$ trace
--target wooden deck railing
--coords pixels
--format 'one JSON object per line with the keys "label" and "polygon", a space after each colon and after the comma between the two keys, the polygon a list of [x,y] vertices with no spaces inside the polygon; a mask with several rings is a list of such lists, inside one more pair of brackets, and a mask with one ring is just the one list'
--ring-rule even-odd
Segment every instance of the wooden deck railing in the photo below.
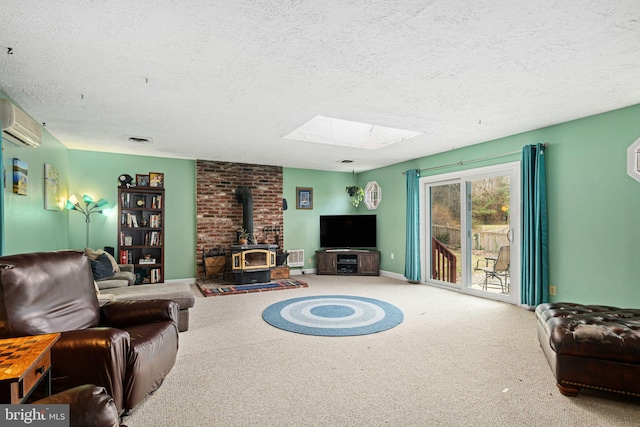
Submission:
{"label": "wooden deck railing", "polygon": [[435,238],[432,238],[432,278],[438,280],[445,281],[451,283],[456,283],[456,257],[454,253],[450,251],[447,247]]}

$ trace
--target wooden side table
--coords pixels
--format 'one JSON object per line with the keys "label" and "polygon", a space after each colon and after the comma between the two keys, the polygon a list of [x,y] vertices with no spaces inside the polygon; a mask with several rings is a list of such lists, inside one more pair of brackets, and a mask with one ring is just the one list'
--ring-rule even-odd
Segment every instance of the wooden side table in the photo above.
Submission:
{"label": "wooden side table", "polygon": [[10,401],[1,403],[19,404],[24,402],[41,381],[46,380],[46,392],[47,396],[51,395],[51,347],[61,337],[59,333],[4,339],[0,339],[0,386],[4,395],[9,389]]}

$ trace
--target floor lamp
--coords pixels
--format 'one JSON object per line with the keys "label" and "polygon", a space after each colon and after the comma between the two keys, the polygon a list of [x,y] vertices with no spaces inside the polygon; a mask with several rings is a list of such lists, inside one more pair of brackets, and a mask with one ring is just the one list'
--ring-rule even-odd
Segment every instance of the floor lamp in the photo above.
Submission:
{"label": "floor lamp", "polygon": [[89,237],[90,215],[94,213],[104,213],[103,208],[108,205],[108,201],[101,197],[97,202],[93,202],[92,196],[87,195],[83,195],[84,207],[80,204],[75,195],[72,194],[69,198],[65,205],[65,209],[77,211],[81,213],[85,216],[86,224],[86,243],[85,247],[89,247]]}

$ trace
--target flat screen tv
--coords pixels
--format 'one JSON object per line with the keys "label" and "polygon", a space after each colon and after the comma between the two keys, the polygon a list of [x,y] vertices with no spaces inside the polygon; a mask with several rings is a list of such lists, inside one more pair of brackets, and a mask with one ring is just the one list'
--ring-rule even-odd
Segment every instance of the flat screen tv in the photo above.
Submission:
{"label": "flat screen tv", "polygon": [[322,248],[345,249],[376,248],[377,244],[376,227],[376,215],[320,215],[320,244]]}

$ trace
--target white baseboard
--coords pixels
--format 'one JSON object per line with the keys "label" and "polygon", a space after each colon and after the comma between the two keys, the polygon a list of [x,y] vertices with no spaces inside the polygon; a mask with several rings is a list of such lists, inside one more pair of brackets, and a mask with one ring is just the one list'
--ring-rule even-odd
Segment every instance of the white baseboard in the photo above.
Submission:
{"label": "white baseboard", "polygon": [[316,269],[292,269],[294,268],[290,269],[290,276],[304,275],[307,274],[314,274],[316,273]]}
{"label": "white baseboard", "polygon": [[175,279],[165,280],[165,283],[185,283],[185,282],[191,285],[192,284],[196,284],[196,278],[186,278],[182,279]]}
{"label": "white baseboard", "polygon": [[399,280],[407,280],[403,274],[381,270],[380,271],[380,275],[387,277],[393,278]]}

